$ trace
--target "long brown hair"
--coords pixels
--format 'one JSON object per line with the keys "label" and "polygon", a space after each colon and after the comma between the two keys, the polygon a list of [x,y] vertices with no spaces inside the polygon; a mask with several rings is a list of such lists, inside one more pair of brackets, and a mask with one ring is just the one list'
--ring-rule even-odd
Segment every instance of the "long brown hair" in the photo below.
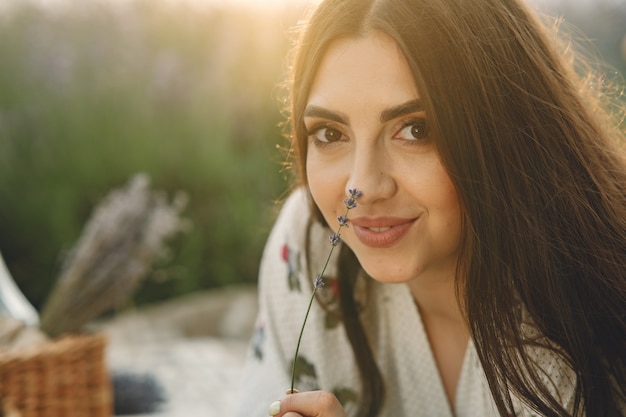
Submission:
{"label": "long brown hair", "polygon": [[[603,108],[589,77],[579,76],[569,60],[559,50],[550,32],[531,11],[515,0],[326,0],[312,13],[298,43],[293,62],[289,116],[292,145],[301,182],[305,184],[306,136],[304,132],[303,113],[315,72],[329,44],[337,38],[361,36],[375,29],[393,37],[407,58],[426,111],[437,150],[457,190],[463,214],[463,225],[456,285],[473,340],[501,416],[512,412],[511,393],[544,416],[588,415],[593,416],[622,415],[626,397],[626,165],[624,154],[624,131]],[[528,349],[538,347],[552,350],[575,371],[577,376],[574,409],[571,415],[550,392]],[[364,397],[382,398],[382,382],[371,351],[354,346],[364,385]],[[355,315],[350,285],[356,274],[354,267],[346,266],[341,292],[344,315]],[[529,338],[523,331],[521,310],[525,312],[543,338]],[[363,340],[363,328],[357,319],[345,324],[350,340]],[[380,408],[380,400],[362,406],[362,415],[375,416]],[[345,265],[354,265],[354,256],[345,248],[343,257]]]}

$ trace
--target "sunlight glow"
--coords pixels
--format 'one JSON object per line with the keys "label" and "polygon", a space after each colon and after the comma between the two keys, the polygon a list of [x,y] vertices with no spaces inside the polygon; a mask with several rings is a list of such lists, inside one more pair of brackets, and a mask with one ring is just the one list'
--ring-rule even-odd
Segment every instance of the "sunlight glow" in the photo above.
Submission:
{"label": "sunlight glow", "polygon": [[[210,7],[216,7],[224,9],[233,8],[245,8],[266,10],[275,10],[279,11],[294,6],[308,5],[317,2],[313,0],[157,0],[164,4],[179,5],[188,5],[201,8]],[[67,6],[71,6],[74,0],[28,0],[29,3],[47,8],[55,8]],[[130,2],[127,0],[93,0],[92,2],[98,4],[109,4],[126,5]],[[12,0],[0,0],[0,9],[4,9],[16,5],[16,1]],[[82,2],[89,5],[89,0]]]}
{"label": "sunlight glow", "polygon": [[232,8],[247,8],[267,10],[282,10],[290,6],[305,3],[307,0],[159,0],[164,3],[177,4],[185,3],[197,7],[218,7],[223,9]]}
{"label": "sunlight glow", "polygon": [[[205,7],[234,8],[247,7],[257,9],[270,10],[272,9],[281,10],[291,6],[298,6],[316,4],[321,0],[156,0],[162,2],[176,5],[185,4],[204,8]],[[589,6],[597,3],[602,3],[626,6],[626,0],[525,0],[531,5],[535,7],[552,6],[558,6],[559,4],[571,2],[583,6]],[[53,7],[73,4],[71,0],[27,0],[31,3],[48,7]],[[0,0],[0,9],[16,5],[18,0]],[[120,4],[127,4],[129,0],[104,0],[103,3]]]}

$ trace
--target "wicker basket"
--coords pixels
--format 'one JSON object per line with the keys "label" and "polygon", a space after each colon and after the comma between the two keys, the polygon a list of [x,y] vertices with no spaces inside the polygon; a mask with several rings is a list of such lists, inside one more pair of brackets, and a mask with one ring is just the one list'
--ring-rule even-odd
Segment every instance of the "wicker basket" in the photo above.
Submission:
{"label": "wicker basket", "polygon": [[67,336],[40,346],[35,349],[18,353],[0,353],[0,398],[9,403],[20,413],[21,417],[110,417],[112,413],[112,392],[105,359],[106,336],[101,335]]}

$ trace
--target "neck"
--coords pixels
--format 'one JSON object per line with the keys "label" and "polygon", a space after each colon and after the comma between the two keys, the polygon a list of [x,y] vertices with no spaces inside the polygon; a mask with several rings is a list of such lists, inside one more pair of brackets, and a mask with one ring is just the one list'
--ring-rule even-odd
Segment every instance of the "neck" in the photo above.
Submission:
{"label": "neck", "polygon": [[457,386],[470,337],[469,330],[457,301],[455,294],[454,278],[442,280],[440,275],[436,279],[426,280],[422,276],[409,283],[409,287],[417,304],[427,337],[451,408],[455,409],[455,402]]}
{"label": "neck", "polygon": [[431,320],[442,321],[451,324],[461,325],[467,328],[465,319],[456,297],[454,278],[444,279],[439,278],[429,280],[421,277],[408,283],[410,290],[423,318]]}

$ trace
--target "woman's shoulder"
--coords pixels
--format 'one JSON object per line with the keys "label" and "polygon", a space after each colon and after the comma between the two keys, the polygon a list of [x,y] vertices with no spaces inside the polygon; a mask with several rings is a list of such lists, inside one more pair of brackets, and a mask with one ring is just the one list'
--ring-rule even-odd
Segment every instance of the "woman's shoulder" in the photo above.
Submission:
{"label": "woman's shoulder", "polygon": [[304,188],[297,188],[290,193],[281,206],[265,246],[262,257],[260,275],[261,284],[272,280],[272,286],[276,289],[277,281],[283,279],[279,277],[286,277],[287,289],[293,291],[299,291],[307,275],[307,247],[311,226],[311,211],[309,205],[308,194]]}
{"label": "woman's shoulder", "polygon": [[[572,411],[576,397],[577,376],[569,361],[566,353],[555,343],[543,335],[526,308],[521,307],[521,333],[526,343],[525,352],[530,360],[528,372],[535,374],[541,383],[554,399],[566,409]],[[520,415],[534,415],[520,399],[514,396],[514,402],[519,408],[524,409],[526,414]]]}
{"label": "woman's shoulder", "polygon": [[312,216],[310,196],[305,187],[300,187],[293,190],[284,201],[280,209],[268,241],[268,246],[274,244],[278,244],[282,246],[287,245],[302,252],[310,249],[310,256],[316,256],[319,249],[327,253],[328,243],[328,236],[332,231]]}

